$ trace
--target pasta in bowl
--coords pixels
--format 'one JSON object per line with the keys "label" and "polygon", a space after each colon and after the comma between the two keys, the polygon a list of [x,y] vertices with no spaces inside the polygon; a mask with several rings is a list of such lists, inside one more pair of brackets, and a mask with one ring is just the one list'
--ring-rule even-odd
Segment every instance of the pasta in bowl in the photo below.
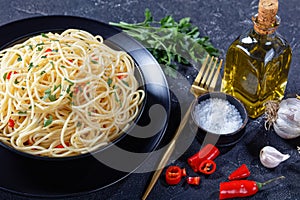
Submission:
{"label": "pasta in bowl", "polygon": [[145,92],[139,88],[139,84],[134,74],[135,67],[133,59],[125,52],[114,50],[104,44],[101,36],[94,36],[86,31],[75,29],[68,29],[61,33],[45,33],[32,37],[21,43],[15,45],[0,52],[0,103],[1,107],[0,118],[0,141],[11,146],[17,150],[31,154],[50,157],[62,157],[78,155],[93,151],[109,143],[120,136],[130,125],[133,120],[137,117],[142,103],[145,97]]}

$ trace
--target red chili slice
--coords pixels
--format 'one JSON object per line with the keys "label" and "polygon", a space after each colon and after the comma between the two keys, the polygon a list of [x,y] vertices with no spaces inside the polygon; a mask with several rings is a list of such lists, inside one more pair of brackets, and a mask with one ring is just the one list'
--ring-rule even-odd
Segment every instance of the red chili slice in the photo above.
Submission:
{"label": "red chili slice", "polygon": [[198,152],[189,158],[188,159],[188,163],[195,172],[197,172],[202,161],[207,160],[214,160],[220,153],[218,148],[211,144],[208,144],[205,146]]}
{"label": "red chili slice", "polygon": [[210,160],[206,160],[202,162],[199,167],[199,171],[202,173],[209,175],[215,172],[216,168],[216,163],[214,161]]}
{"label": "red chili slice", "polygon": [[184,169],[179,168],[181,167],[175,166],[169,166],[166,171],[165,176],[166,182],[170,185],[174,185],[178,184],[181,180],[182,176],[186,176],[186,170]]}
{"label": "red chili slice", "polygon": [[193,185],[199,185],[200,183],[200,177],[196,176],[198,177],[188,177],[186,180],[188,184]]}
{"label": "red chili slice", "polygon": [[246,178],[250,176],[250,172],[247,166],[245,165],[247,164],[242,164],[241,166],[231,173],[228,177],[229,180],[235,180],[242,179]]}

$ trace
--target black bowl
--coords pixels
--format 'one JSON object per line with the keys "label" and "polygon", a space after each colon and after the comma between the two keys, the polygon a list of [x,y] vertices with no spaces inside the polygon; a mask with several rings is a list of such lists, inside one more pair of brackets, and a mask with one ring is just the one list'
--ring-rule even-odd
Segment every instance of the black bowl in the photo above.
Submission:
{"label": "black bowl", "polygon": [[[197,127],[197,136],[196,134],[197,139],[201,142],[205,141],[213,144],[220,147],[231,146],[235,144],[241,139],[244,134],[245,130],[245,127],[248,121],[248,117],[247,112],[244,106],[239,100],[232,96],[221,92],[213,92],[211,93],[207,93],[198,97],[198,98],[194,100],[192,107],[191,116],[193,122]],[[212,132],[206,130],[198,124],[196,119],[194,118],[196,117],[194,112],[195,110],[195,106],[201,102],[210,98],[214,98],[223,99],[227,100],[231,104],[235,106],[235,107],[239,112],[241,116],[242,120],[242,124],[236,131],[227,133],[220,134]]]}
{"label": "black bowl", "polygon": [[[0,27],[0,34],[2,37],[0,43],[0,49],[7,47],[21,40],[30,36],[48,32],[60,32],[68,28],[75,28],[85,30],[95,35],[99,34],[103,36],[106,44],[112,47],[118,47],[131,55],[138,67],[137,73],[139,81],[141,81],[147,97],[144,102],[139,117],[135,120],[134,125],[112,143],[93,152],[80,155],[61,158],[52,158],[32,155],[27,153],[21,152],[1,142],[0,143],[0,189],[7,190],[22,195],[44,197],[63,197],[86,193],[106,187],[122,179],[138,168],[150,155],[158,146],[169,126],[169,118],[171,109],[169,88],[165,77],[158,63],[148,51],[143,46],[127,35],[112,27],[106,24],[96,21],[79,17],[63,16],[47,16],[45,17],[36,17],[13,22]],[[156,105],[160,105],[164,110],[164,119],[151,118],[149,109]],[[127,155],[143,155],[135,159]],[[152,135],[145,136],[146,133],[151,133]]]}

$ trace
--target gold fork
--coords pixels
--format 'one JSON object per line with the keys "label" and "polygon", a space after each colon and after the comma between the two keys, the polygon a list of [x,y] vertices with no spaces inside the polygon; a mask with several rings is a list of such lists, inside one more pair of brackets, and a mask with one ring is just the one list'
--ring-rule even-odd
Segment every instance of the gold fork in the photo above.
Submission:
{"label": "gold fork", "polygon": [[[216,67],[218,62],[218,58],[211,57],[208,54],[195,80],[194,81],[190,90],[193,95],[197,98],[200,95],[210,91],[214,91],[218,78],[222,64],[223,60],[221,59],[219,63],[217,69]],[[161,159],[160,163],[158,165],[157,169],[153,175],[151,180],[141,200],[145,200],[148,196],[158,179],[161,173],[162,172],[175,148],[175,144],[181,133],[189,117],[191,111],[192,105],[191,103],[186,113],[181,121],[179,126],[166,151]],[[210,57],[210,61],[209,60]]]}

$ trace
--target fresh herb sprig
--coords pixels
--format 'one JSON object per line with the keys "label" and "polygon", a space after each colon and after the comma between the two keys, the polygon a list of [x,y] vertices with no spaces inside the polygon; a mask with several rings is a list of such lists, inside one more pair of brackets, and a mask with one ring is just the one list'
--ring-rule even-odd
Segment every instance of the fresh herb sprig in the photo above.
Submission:
{"label": "fresh herb sprig", "polygon": [[190,18],[186,17],[176,22],[172,16],[167,16],[158,21],[154,20],[149,9],[145,9],[145,19],[143,22],[131,24],[124,22],[117,23],[111,22],[109,23],[112,25],[120,28],[129,35],[133,37],[143,44],[152,54],[157,60],[161,64],[166,67],[165,72],[169,75],[174,76],[174,70],[171,70],[170,67],[176,69],[176,63],[197,65],[205,58],[207,53],[213,56],[219,56],[219,51],[210,43],[208,36],[201,37],[198,27],[192,25]]}

